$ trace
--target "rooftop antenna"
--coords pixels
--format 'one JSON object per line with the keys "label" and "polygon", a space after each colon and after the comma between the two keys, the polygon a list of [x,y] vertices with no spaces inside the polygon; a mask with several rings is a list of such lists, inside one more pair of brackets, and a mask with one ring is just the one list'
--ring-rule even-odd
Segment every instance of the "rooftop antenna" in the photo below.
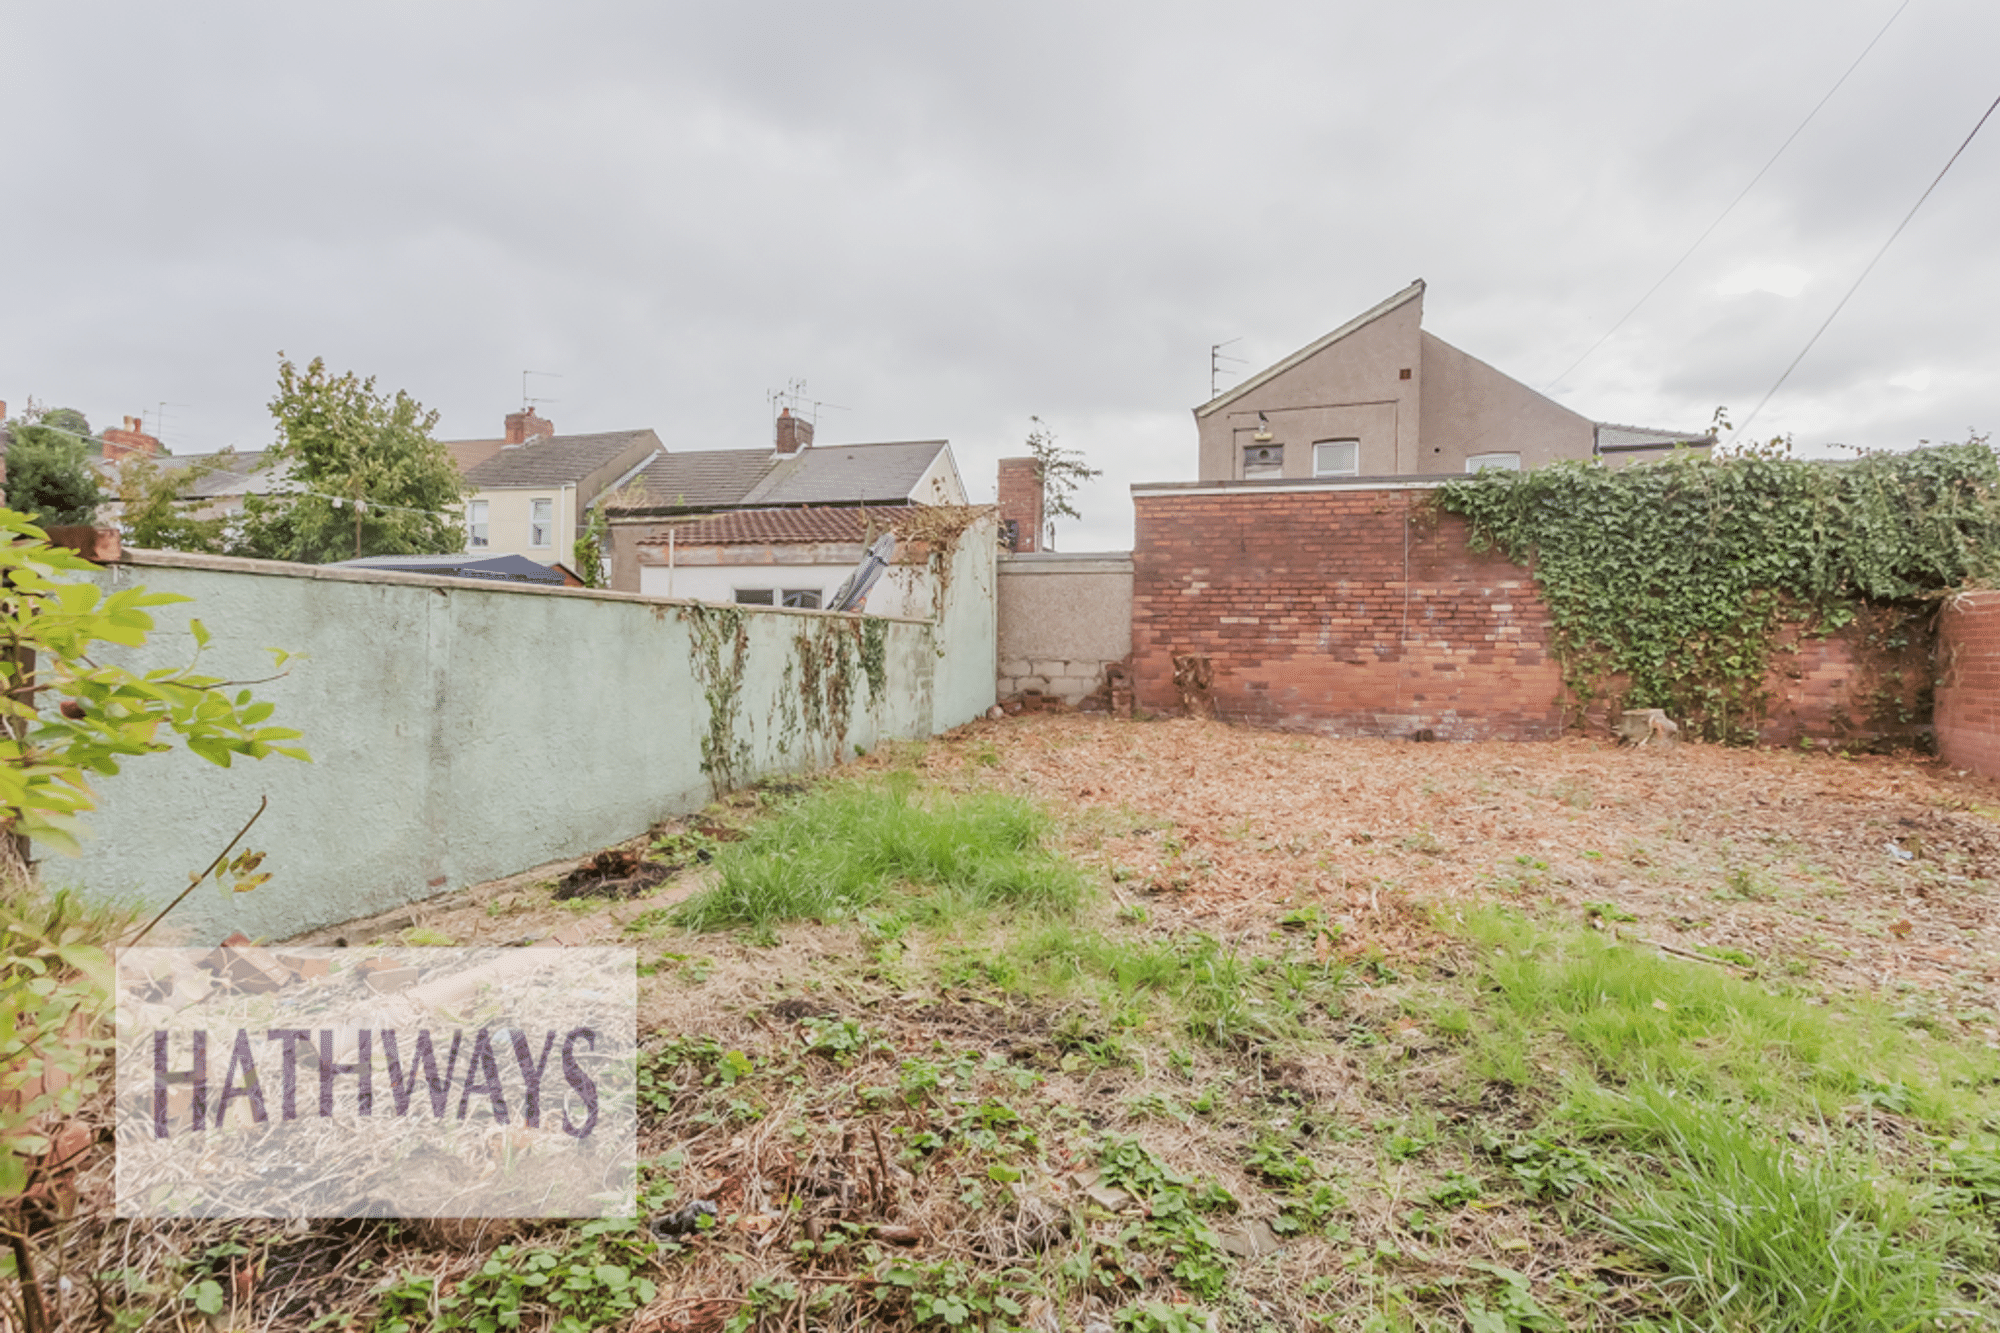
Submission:
{"label": "rooftop antenna", "polygon": [[553,378],[563,378],[563,374],[552,372],[543,372],[523,369],[522,374],[522,411],[531,411],[536,405],[561,401],[550,397],[530,397],[528,379],[532,375]]}
{"label": "rooftop antenna", "polygon": [[1221,349],[1243,340],[1240,336],[1211,346],[1211,401],[1219,395],[1218,379],[1220,374],[1235,374],[1239,373],[1222,364],[1228,362],[1239,364],[1248,364],[1248,359],[1225,354]]}
{"label": "rooftop antenna", "polygon": [[790,379],[783,390],[768,391],[766,396],[771,415],[774,419],[780,409],[793,411],[794,415],[803,417],[816,427],[819,413],[822,408],[837,410],[853,410],[844,406],[826,401],[811,399],[807,393],[806,381],[802,379]]}
{"label": "rooftop antenna", "polygon": [[[184,408],[190,406],[186,404],[175,403],[165,400],[159,400],[157,406],[153,428],[149,433],[164,443],[164,425],[165,409],[170,406]],[[143,419],[145,415],[142,411],[141,418],[142,429],[144,424]]]}

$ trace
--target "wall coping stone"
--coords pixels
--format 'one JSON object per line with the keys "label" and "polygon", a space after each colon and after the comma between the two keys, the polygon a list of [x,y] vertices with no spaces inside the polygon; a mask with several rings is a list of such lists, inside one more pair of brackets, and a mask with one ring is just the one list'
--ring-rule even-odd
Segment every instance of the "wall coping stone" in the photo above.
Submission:
{"label": "wall coping stone", "polygon": [[[125,546],[118,563],[122,565],[206,570],[220,572],[328,581],[427,586],[512,595],[583,597],[608,601],[675,606],[714,606],[723,604],[601,589],[529,584],[362,567],[344,567]],[[928,625],[934,622],[922,617],[870,616],[860,613],[767,606],[745,606],[742,610],[785,615],[863,620],[868,618]]]}

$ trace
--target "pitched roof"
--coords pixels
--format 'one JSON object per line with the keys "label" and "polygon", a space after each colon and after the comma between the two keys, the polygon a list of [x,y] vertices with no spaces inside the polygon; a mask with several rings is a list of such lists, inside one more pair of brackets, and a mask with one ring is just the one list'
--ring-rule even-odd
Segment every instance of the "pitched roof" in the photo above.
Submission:
{"label": "pitched roof", "polygon": [[1310,344],[1193,410],[1198,417],[1208,416],[1217,410],[1409,301],[1421,297],[1427,285],[1420,278],[1401,291],[1349,321]]}
{"label": "pitched roof", "polygon": [[668,508],[707,508],[741,503],[771,468],[775,457],[769,449],[696,451],[674,454],[662,452],[649,460],[633,474],[621,480],[615,491],[622,503],[610,506],[623,509]]}
{"label": "pitched roof", "polygon": [[504,438],[441,441],[463,473],[495,455],[507,444]]}
{"label": "pitched roof", "polygon": [[1711,432],[1675,432],[1599,421],[1595,426],[1598,453],[1620,453],[1670,449],[1676,445],[1694,448],[1706,448],[1716,443]]}
{"label": "pitched roof", "polygon": [[[707,545],[777,545],[862,542],[871,530],[878,533],[891,526],[901,507],[871,509],[863,507],[823,508],[783,508],[732,510],[675,526],[673,540],[678,546]],[[669,538],[662,536],[642,541],[640,545],[665,545]]]}
{"label": "pitched roof", "polygon": [[764,480],[745,497],[746,503],[781,505],[903,501],[910,497],[920,479],[947,446],[943,440],[865,444],[813,446],[776,463]]}
{"label": "pitched roof", "polygon": [[287,489],[288,477],[277,469],[265,450],[247,451],[227,451],[195,455],[161,455],[152,460],[164,471],[200,471],[180,492],[181,499],[209,499],[247,494],[264,494]]}
{"label": "pitched roof", "polygon": [[524,556],[511,554],[481,556],[464,553],[452,554],[375,556],[336,562],[337,567],[391,570],[401,572],[508,582],[561,585],[566,582],[559,568],[540,564]]}
{"label": "pitched roof", "polygon": [[536,437],[523,444],[503,447],[498,453],[467,470],[465,476],[475,489],[551,486],[580,483],[591,473],[603,468],[634,447],[660,447],[657,437],[650,429]]}
{"label": "pitched roof", "polygon": [[769,450],[710,450],[658,454],[612,489],[619,498],[608,507],[623,511],[716,509],[740,506],[900,504],[911,499],[918,482],[948,446],[945,441],[810,446],[786,457]]}

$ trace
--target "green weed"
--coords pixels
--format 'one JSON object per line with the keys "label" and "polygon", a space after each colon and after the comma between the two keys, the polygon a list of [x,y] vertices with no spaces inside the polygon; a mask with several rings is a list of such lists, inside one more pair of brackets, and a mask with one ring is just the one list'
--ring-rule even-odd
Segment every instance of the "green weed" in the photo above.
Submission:
{"label": "green weed", "polygon": [[724,845],[714,858],[718,882],[677,907],[673,921],[692,930],[712,930],[744,925],[767,929],[785,920],[844,920],[879,902],[902,884],[929,891],[908,903],[908,914],[921,921],[950,919],[1003,905],[1069,910],[1082,899],[1083,874],[1044,848],[1048,819],[1025,801],[989,794],[918,799],[912,775],[896,773],[883,782],[846,784],[818,789],[753,828],[744,840]]}

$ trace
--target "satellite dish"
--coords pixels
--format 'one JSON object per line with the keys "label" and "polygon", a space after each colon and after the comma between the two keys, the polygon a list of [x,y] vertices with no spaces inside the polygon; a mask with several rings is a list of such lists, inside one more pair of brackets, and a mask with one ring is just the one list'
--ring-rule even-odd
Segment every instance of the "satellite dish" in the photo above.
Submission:
{"label": "satellite dish", "polygon": [[871,590],[888,566],[894,554],[896,543],[895,535],[892,531],[883,533],[868,550],[855,570],[831,597],[827,609],[835,611],[854,611],[862,606]]}

